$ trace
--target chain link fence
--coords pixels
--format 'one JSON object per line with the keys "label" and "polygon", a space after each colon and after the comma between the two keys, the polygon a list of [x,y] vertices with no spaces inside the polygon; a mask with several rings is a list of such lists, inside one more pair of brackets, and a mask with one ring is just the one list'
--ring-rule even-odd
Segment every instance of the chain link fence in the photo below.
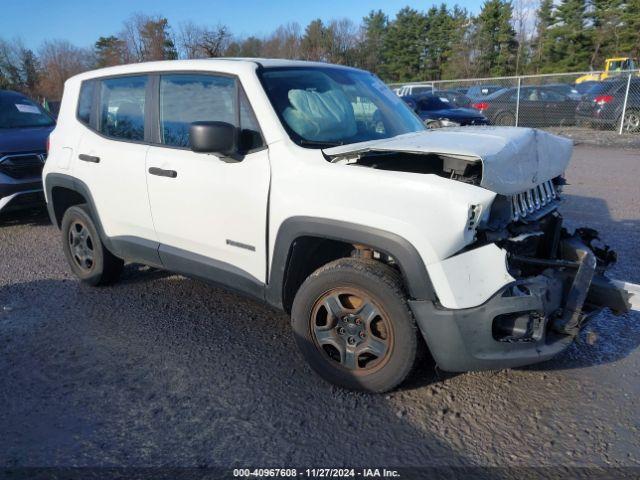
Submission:
{"label": "chain link fence", "polygon": [[[489,125],[517,126],[541,128],[558,127],[605,130],[613,131],[619,134],[640,134],[640,70],[588,72],[451,80],[402,84],[390,84],[397,94],[403,97],[427,123],[435,119],[445,119],[461,125],[483,123],[476,120],[465,123],[464,112],[456,109],[466,109],[469,116],[481,114]],[[431,96],[437,97],[438,101],[423,101]]]}

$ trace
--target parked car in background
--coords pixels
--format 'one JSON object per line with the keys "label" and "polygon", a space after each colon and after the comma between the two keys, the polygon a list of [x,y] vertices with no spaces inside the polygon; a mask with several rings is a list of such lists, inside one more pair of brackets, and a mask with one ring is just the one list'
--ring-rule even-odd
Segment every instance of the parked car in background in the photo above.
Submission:
{"label": "parked car in background", "polygon": [[46,157],[46,145],[47,139],[55,124],[54,119],[39,105],[20,93],[0,89],[0,211],[32,206],[38,203],[43,203],[41,174]]}
{"label": "parked car in background", "polygon": [[505,88],[504,86],[496,85],[478,85],[476,86],[469,87],[465,94],[470,98],[475,101],[479,99],[484,98],[492,94],[497,91],[501,90]]}
{"label": "parked car in background", "polygon": [[597,81],[584,81],[586,82],[579,83],[574,85],[574,87],[580,95],[583,95],[587,93],[593,88],[597,85],[601,84],[603,82]]}
{"label": "parked car in background", "polygon": [[626,109],[623,116],[624,101],[628,79],[617,79],[604,81],[593,87],[582,98],[577,107],[576,114],[576,123],[581,126],[595,126],[612,129],[619,128],[621,120],[623,124],[623,130],[629,132],[640,133],[640,79],[632,78],[629,88],[629,92]]}
{"label": "parked car in background", "polygon": [[[578,101],[551,88],[534,86],[520,88],[518,126],[529,127],[575,125],[575,112]],[[509,88],[497,91],[483,99],[474,103],[472,107],[483,113],[488,119],[491,124],[509,126],[516,125],[517,88]]]}
{"label": "parked car in background", "polygon": [[428,127],[435,128],[453,126],[480,125],[488,125],[486,117],[473,108],[462,108],[445,96],[441,96],[432,94],[425,94],[425,95],[402,97],[405,102],[413,109]]}
{"label": "parked car in background", "polygon": [[472,108],[472,100],[466,95],[462,93],[455,90],[437,90],[432,93],[441,98],[445,98],[452,103],[459,107],[464,108]]}
{"label": "parked car in background", "polygon": [[582,95],[575,87],[574,85],[563,83],[558,83],[556,84],[544,84],[543,87],[547,89],[553,90],[564,95],[565,95],[574,100],[580,100]]}
{"label": "parked car in background", "polygon": [[400,87],[395,90],[398,96],[405,96],[416,95],[424,93],[431,93],[434,89],[433,85],[429,84],[415,84],[411,85],[404,85]]}

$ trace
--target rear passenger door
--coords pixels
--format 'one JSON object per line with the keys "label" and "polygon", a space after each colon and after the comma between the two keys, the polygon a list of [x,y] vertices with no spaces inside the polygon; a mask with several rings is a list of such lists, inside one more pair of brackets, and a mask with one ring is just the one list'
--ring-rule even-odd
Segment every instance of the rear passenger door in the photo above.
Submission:
{"label": "rear passenger door", "polygon": [[[247,291],[266,281],[266,225],[270,171],[268,152],[262,141],[259,126],[237,79],[227,75],[168,73],[154,77],[158,94],[158,132],[157,145],[150,147],[147,159],[147,180],[153,220],[160,244],[160,256],[167,269],[218,281]],[[191,151],[189,147],[189,125],[196,121],[219,121],[229,123],[240,128],[243,156],[236,160]],[[166,177],[162,172],[171,172]]]}
{"label": "rear passenger door", "polygon": [[[144,74],[91,80],[92,84],[84,83],[81,92],[87,87],[93,90],[92,100],[93,106],[89,117],[78,118],[82,123],[89,122],[81,138],[74,166],[74,175],[88,185],[96,210],[105,233],[127,257],[154,264],[158,263],[157,250],[158,242],[153,226],[147,192],[145,163],[148,145],[144,143],[149,129],[147,91],[148,77]],[[85,105],[89,99],[84,98]]]}

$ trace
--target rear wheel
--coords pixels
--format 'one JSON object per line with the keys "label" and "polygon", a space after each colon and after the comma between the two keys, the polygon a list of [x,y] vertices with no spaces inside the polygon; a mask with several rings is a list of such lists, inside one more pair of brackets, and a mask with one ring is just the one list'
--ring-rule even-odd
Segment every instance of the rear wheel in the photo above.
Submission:
{"label": "rear wheel", "polygon": [[84,205],[77,205],[69,208],[64,214],[61,227],[64,253],[74,274],[82,281],[93,286],[112,283],[118,278],[122,270],[124,262],[108,251],[102,243],[94,223]]}
{"label": "rear wheel", "polygon": [[512,113],[508,112],[502,112],[497,114],[494,120],[494,124],[500,126],[515,126],[515,117]]}
{"label": "rear wheel", "polygon": [[640,132],[640,111],[633,109],[625,112],[622,122],[623,122],[622,127],[624,131],[632,133]]}
{"label": "rear wheel", "polygon": [[415,362],[419,341],[418,331],[407,304],[400,277],[391,267],[376,261],[346,258],[329,263],[315,272],[303,283],[294,300],[292,311],[292,324],[296,342],[303,355],[313,369],[325,380],[348,389],[372,392],[381,392],[389,390],[400,384],[410,372]]}

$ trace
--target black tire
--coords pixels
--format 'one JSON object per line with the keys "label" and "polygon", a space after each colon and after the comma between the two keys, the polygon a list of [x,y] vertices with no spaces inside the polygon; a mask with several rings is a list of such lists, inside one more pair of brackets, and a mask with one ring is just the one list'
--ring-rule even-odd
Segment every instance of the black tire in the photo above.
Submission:
{"label": "black tire", "polygon": [[515,126],[515,115],[509,112],[499,112],[494,118],[493,125],[502,126]]}
{"label": "black tire", "polygon": [[[417,327],[407,303],[400,275],[392,268],[378,261],[349,258],[343,258],[327,264],[317,270],[306,279],[297,293],[292,306],[292,326],[296,342],[303,356],[315,372],[328,382],[352,390],[371,392],[383,392],[393,389],[405,380],[413,368],[422,344]],[[333,314],[327,306],[337,302],[339,313]],[[361,304],[353,300],[361,296]],[[344,353],[349,349],[356,354],[350,354]],[[348,345],[355,338],[356,345]]]}
{"label": "black tire", "polygon": [[73,273],[83,282],[93,286],[105,285],[115,282],[118,278],[122,270],[124,262],[109,252],[103,244],[88,210],[85,205],[75,205],[66,210],[62,220],[61,228],[64,253]]}

